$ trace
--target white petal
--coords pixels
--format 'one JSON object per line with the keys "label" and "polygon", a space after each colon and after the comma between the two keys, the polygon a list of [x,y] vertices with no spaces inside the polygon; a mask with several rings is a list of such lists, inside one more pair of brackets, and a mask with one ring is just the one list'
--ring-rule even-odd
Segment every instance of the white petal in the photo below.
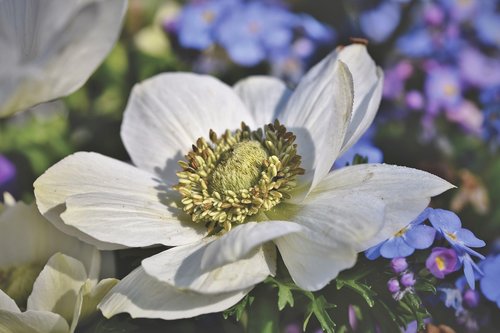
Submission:
{"label": "white petal", "polygon": [[215,295],[204,295],[189,291],[177,289],[152,277],[145,273],[142,267],[139,267],[122,280],[117,286],[113,288],[99,306],[105,317],[109,318],[114,315],[125,312],[130,314],[134,318],[159,318],[169,320],[194,317],[203,314],[223,311],[235,304],[245,296],[251,289],[251,288],[229,293],[222,293]]}
{"label": "white petal", "polygon": [[52,256],[34,283],[32,293],[28,299],[27,308],[31,310],[45,311],[57,313],[67,320],[68,323],[72,322],[75,308],[80,306],[77,301],[81,302],[82,300],[78,298],[81,289],[87,279],[87,274],[84,267],[81,262],[71,257],[59,253]]}
{"label": "white petal", "polygon": [[259,127],[272,122],[277,119],[287,102],[292,92],[290,89],[288,89],[284,82],[274,77],[262,76],[253,76],[237,82],[233,88],[252,114],[256,126]]}
{"label": "white petal", "polygon": [[135,164],[141,168],[161,176],[170,185],[174,185],[178,181],[175,172],[179,170],[177,163],[188,152],[199,137],[208,138],[210,128],[220,135],[227,129],[232,130],[239,128],[242,121],[251,127],[254,126],[252,116],[232,89],[218,80],[212,77],[187,73],[169,73],[158,75],[139,84],[134,87],[125,112],[121,132],[121,136],[126,148]]}
{"label": "white petal", "polygon": [[302,227],[296,223],[277,221],[270,222],[249,222],[234,228],[228,233],[208,245],[204,251],[201,261],[201,271],[207,271],[238,260],[246,256],[252,250],[264,243],[284,235],[301,231]]}
{"label": "white petal", "polygon": [[[332,246],[338,243],[348,243],[349,247],[356,248],[364,246],[364,243],[370,240],[379,233],[384,224],[385,208],[385,204],[383,200],[368,193],[352,188],[348,190],[335,190],[318,193],[313,191],[300,205],[289,205],[283,208],[296,212],[290,219],[295,222],[306,226],[313,231],[321,234],[326,244]],[[317,238],[316,242],[320,242]]]}
{"label": "white petal", "polygon": [[378,68],[367,52],[365,47],[361,45],[355,45],[345,48],[345,51],[340,53],[340,59],[344,60],[351,71],[354,82],[354,105],[352,118],[349,124],[341,151],[341,154],[348,150],[351,146],[355,144],[371,125],[379,108],[383,89],[383,73],[382,69]]}
{"label": "white petal", "polygon": [[[344,63],[338,60],[337,53],[334,52],[310,70],[301,81],[289,100],[280,118],[284,125],[297,136],[298,153],[302,156],[302,167],[306,170],[306,174],[297,179],[305,185],[305,192],[312,188],[328,173],[339,153],[352,112],[353,94],[352,78],[348,68]],[[294,199],[303,199],[296,196]]]}
{"label": "white petal", "polygon": [[8,311],[11,312],[19,313],[21,312],[14,300],[11,298],[4,292],[0,289],[0,310]]}
{"label": "white petal", "polygon": [[0,215],[0,261],[0,267],[6,267],[24,264],[36,263],[42,266],[46,264],[50,257],[57,252],[61,252],[78,259],[83,263],[88,271],[94,270],[94,275],[98,275],[98,266],[100,262],[100,255],[96,251],[94,247],[83,242],[73,237],[67,235],[57,229],[48,221],[41,216],[34,204],[29,205],[19,202],[14,205],[8,207]]}
{"label": "white petal", "polygon": [[3,34],[0,38],[0,47],[4,50],[10,50],[0,58],[0,117],[28,108],[34,105],[67,95],[81,87],[111,49],[117,39],[127,4],[127,0],[108,0],[65,1],[47,0],[42,4],[36,1],[24,0],[5,0],[0,3],[0,30]]}
{"label": "white petal", "polygon": [[[72,196],[93,193],[109,194],[110,210],[116,207],[118,201],[113,198],[123,198],[123,203],[130,203],[134,206],[123,208],[132,211],[137,210],[136,215],[144,212],[143,207],[156,208],[156,217],[160,216],[159,221],[179,225],[179,229],[184,231],[193,236],[193,240],[201,239],[202,235],[198,236],[193,230],[181,227],[181,223],[175,215],[179,210],[169,207],[169,194],[172,193],[161,180],[157,179],[153,175],[127,164],[99,154],[80,152],[67,157],[46,171],[34,184],[38,207],[44,216],[65,232],[72,233],[77,237],[102,249],[110,249],[123,248],[127,243],[127,239],[121,239],[115,243],[108,241],[101,241],[91,235],[81,232],[72,225],[64,224],[60,219],[60,215],[66,207],[65,202]],[[71,201],[74,209],[78,211],[78,204],[85,204],[94,197],[84,200],[76,198]],[[144,245],[152,245],[157,243],[156,236],[151,235],[152,239],[146,239]],[[102,223],[96,228],[99,234],[107,221],[92,221]],[[149,227],[144,225],[146,219],[142,219],[136,229]],[[117,241],[122,233],[108,236]],[[122,230],[125,236],[133,230]],[[67,221],[68,223],[77,225],[77,221]],[[108,217],[113,221],[113,216]]]}
{"label": "white petal", "polygon": [[379,232],[373,237],[356,249],[362,251],[388,238],[417,217],[429,203],[431,197],[439,194],[453,187],[450,183],[438,177],[426,172],[410,168],[381,164],[365,164],[342,168],[334,171],[327,176],[311,195],[312,196],[325,192],[336,192],[356,202],[359,193],[372,196],[373,200],[382,200],[385,204],[385,213],[384,224]]}
{"label": "white petal", "polygon": [[285,264],[292,278],[297,285],[303,289],[313,291],[318,290],[322,288],[338,275],[339,271],[352,267],[356,261],[356,252],[350,244],[346,243],[337,242],[327,245],[326,238],[319,233],[315,232],[305,232],[283,236],[275,240],[277,246]]}
{"label": "white petal", "polygon": [[67,322],[60,316],[54,313],[38,311],[27,311],[23,313],[16,313],[0,310],[0,332],[5,333],[68,333],[69,329]]}
{"label": "white petal", "polygon": [[66,223],[75,227],[81,231],[101,241],[132,247],[142,247],[154,244],[161,244],[169,246],[188,244],[203,238],[207,231],[203,224],[196,224],[187,220],[183,222],[177,218],[173,217],[169,209],[181,212],[179,208],[170,208],[161,203],[156,199],[144,198],[128,194],[123,195],[112,193],[100,192],[102,193],[86,193],[69,197],[66,201],[66,210],[61,216]]}
{"label": "white petal", "polygon": [[167,250],[142,261],[142,266],[146,273],[165,283],[172,285],[179,289],[186,289],[205,294],[216,294],[241,290],[248,288],[262,281],[269,275],[275,275],[276,253],[274,244],[267,244],[251,250],[248,254],[239,260],[211,270],[206,272],[201,269],[201,262],[208,245],[212,239],[195,244],[180,246]]}

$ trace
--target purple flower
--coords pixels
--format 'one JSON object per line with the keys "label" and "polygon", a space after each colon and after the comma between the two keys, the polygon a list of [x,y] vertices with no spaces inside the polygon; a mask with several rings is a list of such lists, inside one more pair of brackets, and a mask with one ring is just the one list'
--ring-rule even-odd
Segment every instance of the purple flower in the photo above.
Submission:
{"label": "purple flower", "polygon": [[476,290],[468,289],[464,292],[463,296],[463,300],[468,307],[470,308],[474,308],[478,306],[480,301],[480,297],[479,293]]}
{"label": "purple flower", "polygon": [[460,256],[463,251],[479,258],[484,259],[484,256],[473,250],[469,247],[481,247],[485,246],[485,242],[479,239],[469,230],[461,227],[461,222],[458,216],[453,212],[441,209],[432,209],[429,213],[428,218],[432,225],[450,244],[457,252]]}
{"label": "purple flower", "polygon": [[405,258],[403,257],[400,257],[392,259],[390,264],[392,269],[394,273],[400,273],[407,269],[408,268],[408,264]]}
{"label": "purple flower", "polygon": [[490,257],[484,261],[482,266],[483,272],[483,276],[480,281],[480,287],[481,291],[486,298],[491,301],[496,303],[500,309],[500,288],[499,284],[500,274],[500,254],[495,257]]}
{"label": "purple flower", "polygon": [[413,71],[413,67],[411,63],[407,61],[401,61],[393,67],[385,71],[384,85],[383,90],[383,97],[390,99],[396,99],[403,93],[406,80],[412,75]]}
{"label": "purple flower", "polygon": [[418,91],[416,90],[412,90],[407,93],[405,98],[406,104],[410,109],[418,110],[423,108],[425,103],[423,95]]}
{"label": "purple flower", "polygon": [[400,291],[400,286],[399,281],[395,278],[391,278],[387,283],[387,287],[390,293],[394,294]]}
{"label": "purple flower", "polygon": [[404,287],[410,287],[414,286],[416,281],[414,276],[413,272],[407,272],[402,275],[400,279],[401,283]]}
{"label": "purple flower", "polygon": [[426,209],[414,220],[406,227],[399,231],[392,237],[367,250],[365,254],[368,259],[373,260],[381,256],[385,258],[407,257],[413,253],[415,249],[424,249],[430,247],[434,240],[436,231],[431,227],[421,224],[428,218],[429,209]]}
{"label": "purple flower", "polygon": [[16,176],[16,169],[14,165],[4,156],[0,154],[0,195],[5,191],[10,190],[10,186],[11,186]]}
{"label": "purple flower", "polygon": [[424,11],[424,18],[427,24],[435,26],[442,24],[445,18],[445,14],[442,8],[441,7],[431,3],[430,3],[425,6]]}
{"label": "purple flower", "polygon": [[474,289],[475,277],[475,273],[482,274],[481,270],[472,259],[471,255],[484,260],[484,256],[469,247],[481,247],[485,246],[485,242],[479,239],[469,230],[461,227],[461,222],[458,216],[453,212],[440,209],[435,209],[429,212],[429,220],[436,230],[447,240],[457,253],[459,261],[463,266],[466,279],[471,289]]}
{"label": "purple flower", "polygon": [[447,108],[451,108],[457,106],[462,99],[462,88],[459,73],[454,68],[437,66],[430,71],[429,72],[426,78],[425,85],[425,92],[427,99],[429,112],[436,113],[438,109],[442,107]]}
{"label": "purple flower", "polygon": [[458,260],[456,252],[454,249],[443,248],[441,247],[432,248],[432,252],[429,256],[426,261],[426,266],[429,271],[437,278],[442,279],[448,274],[455,271],[457,267]]}
{"label": "purple flower", "polygon": [[476,86],[480,88],[484,88],[493,86],[500,85],[500,61],[495,58],[491,58],[486,56],[478,50],[472,47],[467,47],[461,51],[458,57],[460,72],[463,79],[468,83]]}

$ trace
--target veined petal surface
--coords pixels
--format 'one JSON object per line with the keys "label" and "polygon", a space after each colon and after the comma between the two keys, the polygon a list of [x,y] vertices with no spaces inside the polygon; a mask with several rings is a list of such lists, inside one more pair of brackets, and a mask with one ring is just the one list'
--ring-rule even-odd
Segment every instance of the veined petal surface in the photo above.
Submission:
{"label": "veined petal surface", "polygon": [[21,313],[16,313],[8,311],[0,310],[0,332],[5,333],[41,333],[39,332],[48,333],[68,333],[70,329],[65,319],[59,315],[54,313],[43,311],[35,311],[31,310]]}
{"label": "veined petal surface", "polygon": [[241,259],[207,271],[201,270],[201,262],[208,245],[212,241],[218,240],[206,239],[201,242],[193,244],[175,247],[143,260],[141,265],[147,274],[178,289],[195,291],[201,294],[216,294],[247,289],[264,280],[267,276],[275,274],[276,266],[276,250],[274,244],[265,244],[250,251]]}
{"label": "veined petal surface", "polygon": [[284,108],[293,90],[288,89],[284,82],[277,78],[265,76],[253,76],[248,78],[241,80],[235,84],[234,89],[237,94],[242,100],[252,114],[256,126],[261,127],[266,124],[271,123],[277,118]]}
{"label": "veined petal surface", "polygon": [[342,48],[338,52],[338,58],[345,63],[351,72],[353,78],[354,92],[353,112],[344,138],[340,155],[346,151],[357,142],[360,137],[364,134],[371,124],[378,110],[382,95],[383,83],[383,73],[381,69],[377,67],[375,63],[368,53],[365,45],[359,44],[353,44]]}
{"label": "veined petal surface", "polygon": [[419,215],[429,203],[430,198],[454,187],[453,185],[442,179],[425,171],[404,167],[381,164],[364,164],[341,168],[330,173],[314,190],[310,196],[325,192],[337,192],[356,200],[356,193],[364,193],[371,196],[374,200],[378,199],[384,201],[384,224],[378,233],[362,244],[359,244],[358,251],[363,251],[390,237],[407,225]]}
{"label": "veined petal surface", "polygon": [[83,301],[78,297],[81,289],[87,280],[87,274],[84,267],[81,262],[71,257],[59,253],[52,256],[34,283],[32,293],[28,299],[27,308],[31,310],[44,311],[56,313],[65,318],[68,323],[72,323],[75,308],[82,305],[77,303]]}
{"label": "veined petal surface", "polygon": [[249,222],[234,228],[228,233],[224,235],[215,241],[211,242],[204,251],[201,261],[201,271],[207,271],[238,260],[245,257],[248,253],[256,247],[264,243],[287,234],[299,232],[303,230],[301,226],[295,223],[282,221],[272,221],[270,222]]}
{"label": "veined petal surface", "polygon": [[302,186],[302,191],[298,191],[292,199],[297,202],[328,173],[339,153],[352,114],[353,98],[353,78],[347,66],[338,59],[337,53],[333,52],[308,72],[300,82],[298,86],[289,99],[284,111],[280,115],[280,121],[291,131],[296,135],[298,152],[302,157],[302,166],[306,171],[305,175],[298,178],[299,183],[299,190]]}
{"label": "veined petal surface", "polygon": [[201,294],[186,290],[181,290],[159,280],[145,273],[143,268],[139,267],[117,284],[99,305],[104,316],[108,318],[118,313],[127,312],[134,318],[138,317],[145,318],[158,318],[169,320],[194,317],[203,314],[223,311],[240,301],[252,288],[248,288],[233,292],[221,293],[213,295]]}
{"label": "veined petal surface", "polygon": [[[60,221],[60,215],[68,207],[66,223],[55,224],[65,232],[67,227],[74,229],[73,234],[81,239],[102,249],[122,248],[128,246],[137,246],[137,242],[141,242],[141,246],[151,245],[162,243],[160,237],[173,230],[171,226],[178,227],[179,234],[185,232],[193,237],[191,241],[202,239],[203,233],[195,226],[184,226],[175,213],[180,210],[169,208],[170,203],[167,196],[168,190],[163,182],[147,172],[127,164],[99,154],[80,152],[67,157],[52,167],[36,180],[34,185],[38,208],[51,222]],[[139,240],[120,237],[123,233],[117,233],[107,236],[111,241],[101,241],[91,235],[94,230],[87,225],[95,223],[96,234],[101,235],[102,228],[109,222],[111,228],[122,219],[124,223],[131,223],[130,218],[124,211],[134,214],[137,220],[133,223],[137,229],[122,231],[128,235],[135,230],[140,233],[142,227],[148,230],[155,228],[148,239]],[[89,209],[89,213],[102,220],[89,221],[79,213],[85,209]],[[81,222],[89,234],[82,232],[76,229]],[[107,200],[108,205],[99,204],[96,200]],[[121,204],[123,212],[119,213],[116,208]]]}
{"label": "veined petal surface", "polygon": [[41,266],[45,265],[50,257],[57,252],[61,252],[76,258],[81,261],[89,272],[97,278],[101,261],[100,254],[96,252],[94,247],[64,233],[55,228],[52,224],[41,216],[34,204],[27,205],[22,202],[18,202],[6,208],[0,215],[0,254],[0,267],[7,267],[17,265],[37,263]]}
{"label": "veined petal surface", "polygon": [[303,289],[311,291],[319,290],[329,283],[342,270],[352,267],[356,261],[356,251],[349,243],[335,242],[328,244],[328,237],[323,237],[321,233],[312,231],[300,233],[287,235],[276,239],[275,242],[286,266],[292,278],[297,285]]}
{"label": "veined petal surface", "polygon": [[79,1],[47,0],[42,3],[35,0],[2,0],[0,4],[0,47],[3,51],[0,57],[0,116],[6,116],[44,102],[70,94],[83,85],[109,52],[117,39],[127,4],[127,0],[85,0]]}
{"label": "veined petal surface", "polygon": [[240,127],[242,121],[253,128],[254,124],[253,117],[231,87],[212,77],[188,73],[166,73],[158,75],[135,86],[125,111],[121,132],[122,139],[135,165],[161,177],[170,185],[174,185],[177,181],[176,172],[181,170],[176,164],[189,150],[199,137],[208,138],[210,129],[221,135],[226,130],[234,130]]}
{"label": "veined petal surface", "polygon": [[[168,207],[156,200],[141,199],[137,195],[109,193],[103,192],[101,193],[85,193],[69,197],[66,202],[66,211],[61,214],[62,219],[79,230],[101,241],[119,244],[129,247],[141,247],[156,244],[161,244],[169,246],[174,246],[192,243],[204,237],[206,233],[206,229],[203,225],[192,223],[186,215],[182,220],[175,217],[174,213],[183,214],[179,208]],[[173,214],[167,211],[174,210]]]}

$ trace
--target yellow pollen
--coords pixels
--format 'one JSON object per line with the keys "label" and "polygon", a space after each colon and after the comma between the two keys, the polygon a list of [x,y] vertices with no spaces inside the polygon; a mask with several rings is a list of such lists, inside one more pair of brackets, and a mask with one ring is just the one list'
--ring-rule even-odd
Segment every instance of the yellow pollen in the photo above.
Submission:
{"label": "yellow pollen", "polygon": [[437,256],[435,260],[437,267],[440,271],[441,271],[445,269],[445,261],[439,256]]}
{"label": "yellow pollen", "polygon": [[207,10],[203,12],[202,15],[204,21],[209,24],[213,22],[215,18],[215,14],[211,11],[209,10]]}
{"label": "yellow pollen", "polygon": [[458,240],[457,239],[456,235],[453,233],[446,232],[447,236],[449,237],[454,241]]}
{"label": "yellow pollen", "polygon": [[444,85],[443,90],[446,96],[452,96],[456,94],[457,93],[457,89],[456,86],[450,83]]}
{"label": "yellow pollen", "polygon": [[405,228],[403,228],[394,234],[394,237],[401,237],[405,234],[408,229],[406,226]]}
{"label": "yellow pollen", "polygon": [[184,211],[191,216],[191,220],[196,223],[204,223],[210,234],[221,234],[229,231],[236,224],[245,223],[250,216],[253,221],[261,219],[263,214],[290,197],[292,191],[296,185],[296,176],[304,174],[304,169],[300,168],[301,158],[297,153],[297,146],[294,142],[296,137],[277,121],[252,132],[243,122],[240,129],[233,132],[228,130],[219,136],[211,129],[209,135],[210,143],[203,138],[198,139],[183,161],[179,161],[182,170],[177,173],[180,182],[173,188],[180,193]]}

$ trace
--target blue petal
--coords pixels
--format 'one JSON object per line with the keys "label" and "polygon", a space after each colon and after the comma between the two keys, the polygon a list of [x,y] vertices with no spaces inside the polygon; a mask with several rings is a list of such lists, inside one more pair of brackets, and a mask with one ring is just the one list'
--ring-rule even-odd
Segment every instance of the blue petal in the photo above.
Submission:
{"label": "blue petal", "polygon": [[475,247],[482,247],[486,246],[484,241],[477,238],[470,230],[463,228],[457,232],[457,238],[463,242],[466,246]]}
{"label": "blue petal", "polygon": [[367,259],[372,260],[374,260],[381,256],[380,251],[381,246],[385,243],[385,241],[380,243],[379,244],[372,247],[365,251],[365,255]]}
{"label": "blue petal", "polygon": [[434,227],[435,228],[443,233],[444,231],[453,232],[458,231],[461,227],[461,222],[458,216],[453,212],[441,209],[434,209],[429,215],[429,220]]}
{"label": "blue petal", "polygon": [[227,51],[231,59],[236,63],[245,66],[252,66],[256,65],[265,58],[265,52],[263,48],[256,42],[249,40],[243,40],[239,42],[234,43],[227,47]]}
{"label": "blue petal", "polygon": [[411,225],[418,225],[422,223],[426,220],[427,220],[429,216],[432,212],[434,209],[428,207],[417,216],[410,224]]}
{"label": "blue petal", "polygon": [[410,246],[416,249],[425,249],[429,247],[433,244],[435,238],[436,230],[430,226],[424,225],[417,225],[407,231],[403,237],[408,244]]}
{"label": "blue petal", "polygon": [[381,255],[385,258],[406,257],[410,255],[414,252],[414,248],[410,247],[401,237],[395,237],[390,239],[381,246],[380,251]]}
{"label": "blue petal", "polygon": [[486,298],[492,301],[496,301],[500,296],[500,291],[499,284],[497,278],[491,276],[487,276],[480,280],[480,288],[482,292]]}
{"label": "blue petal", "polygon": [[471,289],[475,290],[475,281],[474,274],[471,262],[470,261],[470,257],[466,256],[468,257],[465,257],[463,262],[464,268],[464,273],[468,283]]}

